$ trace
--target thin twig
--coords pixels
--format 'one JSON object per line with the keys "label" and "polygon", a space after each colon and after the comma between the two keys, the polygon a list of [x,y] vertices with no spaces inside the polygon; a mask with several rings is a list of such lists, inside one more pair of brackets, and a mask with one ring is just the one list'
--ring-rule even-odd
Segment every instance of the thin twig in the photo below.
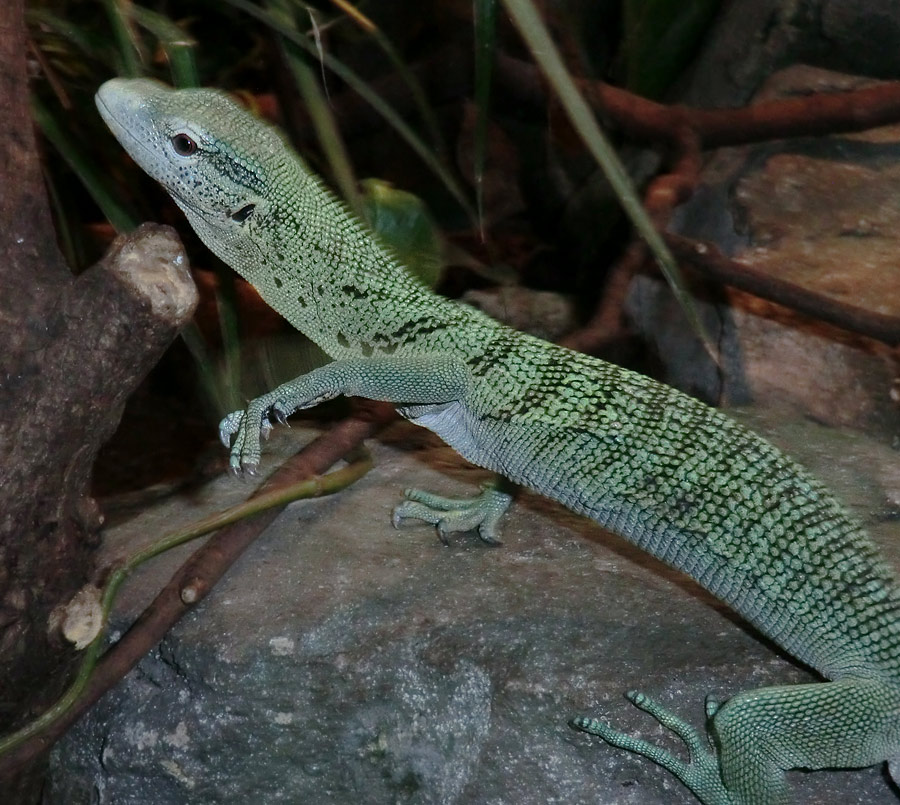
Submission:
{"label": "thin twig", "polygon": [[[631,279],[647,260],[647,250],[642,240],[634,238],[609,270],[603,293],[590,320],[583,326],[568,334],[559,342],[564,346],[583,352],[596,353],[621,336],[623,329],[623,314],[625,299]],[[644,194],[643,203],[652,221],[660,232],[664,231],[674,209],[691,195],[699,180],[701,161],[699,142],[690,129],[683,129],[673,144],[672,167],[670,171],[659,175],[650,182]]]}
{"label": "thin twig", "polygon": [[900,317],[875,312],[842,302],[831,297],[741,263],[726,256],[713,244],[694,240],[666,232],[664,237],[675,255],[682,261],[690,263],[697,271],[723,284],[739,289],[839,327],[880,341],[891,346],[900,346]]}
{"label": "thin twig", "polygon": [[[0,758],[0,779],[7,778],[47,749],[92,705],[127,673],[166,633],[181,616],[203,599],[231,565],[256,538],[278,515],[285,504],[280,500],[273,507],[222,528],[189,558],[120,640],[101,657],[89,679],[79,680],[82,689],[72,696],[71,689],[55,706],[54,718],[40,731],[29,730],[29,734],[12,749]],[[391,405],[362,405],[356,415],[344,420],[285,462],[250,499],[256,506],[261,498],[276,496],[286,488],[318,475],[356,447],[396,415]],[[98,654],[103,639],[96,639],[86,651]],[[153,549],[141,553],[153,554]]]}

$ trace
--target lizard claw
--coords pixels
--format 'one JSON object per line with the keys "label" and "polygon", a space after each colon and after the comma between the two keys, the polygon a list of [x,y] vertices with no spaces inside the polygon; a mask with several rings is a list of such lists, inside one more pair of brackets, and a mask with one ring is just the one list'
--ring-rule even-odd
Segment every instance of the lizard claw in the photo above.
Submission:
{"label": "lizard claw", "polygon": [[[688,761],[684,761],[668,750],[619,731],[604,723],[588,717],[576,717],[569,722],[572,727],[600,738],[610,745],[642,755],[672,773],[694,793],[700,801],[714,805],[733,805],[734,800],[724,785],[718,753],[712,741],[705,743],[700,732],[683,719],[675,715],[641,692],[632,690],[624,695],[636,707],[651,716],[663,727],[682,740],[688,753]],[[773,801],[766,797],[763,801]]]}
{"label": "lizard claw", "polygon": [[445,523],[442,519],[436,525],[437,534],[442,544],[446,547],[450,546],[449,532]]}
{"label": "lizard claw", "polygon": [[289,427],[288,417],[289,413],[280,402],[276,402],[271,407],[270,412],[279,424]]}
{"label": "lizard claw", "polygon": [[229,471],[232,476],[237,477],[255,477],[258,473],[258,462],[242,461],[238,455],[232,454],[229,461]]}
{"label": "lizard claw", "polygon": [[[272,429],[272,425],[265,414],[258,419],[256,413],[249,417],[247,411],[239,410],[231,413],[222,419],[219,426],[219,437],[225,447],[230,449],[229,469],[232,475],[254,475],[259,462],[259,437],[267,438]],[[253,421],[259,421],[258,430],[255,431],[247,425]]]}
{"label": "lizard claw", "polygon": [[[287,384],[270,393],[251,400],[246,409],[232,412],[223,418],[219,425],[219,437],[225,447],[230,449],[231,455],[229,464],[231,472],[237,475],[254,475],[260,460],[260,440],[268,440],[274,427],[273,421],[288,426],[287,417],[298,408],[297,400],[289,393],[290,385]],[[304,397],[298,407],[307,407],[308,403]]]}

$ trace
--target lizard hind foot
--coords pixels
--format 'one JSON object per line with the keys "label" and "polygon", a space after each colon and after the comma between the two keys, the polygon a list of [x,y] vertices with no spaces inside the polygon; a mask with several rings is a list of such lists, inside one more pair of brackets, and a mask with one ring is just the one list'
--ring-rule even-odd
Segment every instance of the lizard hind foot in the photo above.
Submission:
{"label": "lizard hind foot", "polygon": [[491,486],[483,487],[482,493],[474,498],[447,498],[419,489],[404,489],[405,500],[396,506],[392,513],[392,523],[397,529],[404,519],[415,519],[436,525],[439,537],[444,544],[449,544],[449,533],[476,530],[483,541],[492,545],[501,545],[496,531],[500,520],[510,504],[512,496]]}
{"label": "lizard hind foot", "polygon": [[663,726],[681,739],[688,751],[688,761],[682,760],[669,751],[642,739],[629,735],[593,718],[579,716],[569,722],[571,727],[600,738],[610,745],[636,753],[650,760],[670,772],[686,786],[706,805],[734,805],[734,801],[724,785],[716,752],[692,725],[661,706],[651,698],[637,691],[629,691],[625,696],[634,706],[651,716]]}

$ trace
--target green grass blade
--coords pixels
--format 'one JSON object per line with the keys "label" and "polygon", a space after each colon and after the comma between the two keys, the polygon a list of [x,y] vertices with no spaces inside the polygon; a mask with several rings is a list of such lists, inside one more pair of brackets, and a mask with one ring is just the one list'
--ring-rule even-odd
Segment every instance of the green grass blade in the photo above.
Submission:
{"label": "green grass blade", "polygon": [[653,254],[693,330],[715,361],[716,352],[713,340],[707,332],[687,290],[677,263],[647,214],[625,169],[613,148],[601,130],[592,111],[566,69],[557,49],[531,0],[503,0],[506,8],[536,61],[556,93],[574,128],[601,168],[632,223]]}
{"label": "green grass blade", "polygon": [[659,98],[693,56],[698,45],[719,9],[722,0],[686,0],[675,4],[669,0],[623,0],[623,53],[625,69],[625,85],[629,90],[646,97]]}
{"label": "green grass blade", "polygon": [[406,84],[411,96],[435,149],[438,154],[445,154],[447,150],[438,122],[437,117],[420,83],[390,41],[380,29],[376,28],[372,33],[373,38],[387,56],[398,73]]}
{"label": "green grass blade", "polygon": [[[294,41],[284,40],[284,53],[295,82],[310,116],[319,144],[328,163],[337,189],[357,215],[364,216],[364,209],[360,192],[351,161],[333,114],[314,72],[307,62],[307,58]],[[270,0],[266,8],[279,23],[292,30],[297,31],[291,11],[294,4],[288,0]]]}
{"label": "green grass blade", "polygon": [[200,86],[199,76],[194,57],[196,41],[176,23],[166,16],[140,6],[132,5],[131,12],[135,22],[156,37],[166,54],[175,86],[180,88]]}
{"label": "green grass blade", "polygon": [[474,98],[477,109],[477,115],[474,136],[474,152],[473,156],[478,220],[483,240],[484,234],[483,184],[487,155],[487,140],[491,89],[496,41],[497,0],[475,0],[475,77]]}
{"label": "green grass blade", "polygon": [[406,123],[394,109],[382,98],[361,78],[336,58],[325,52],[319,53],[314,43],[306,36],[283,25],[264,10],[245,0],[226,0],[227,3],[251,16],[321,60],[324,65],[338,76],[364,99],[390,124],[429,168],[442,182],[461,207],[472,220],[476,220],[476,214],[465,193],[451,173],[435,156],[424,142]]}
{"label": "green grass blade", "polygon": [[83,265],[83,251],[70,222],[70,210],[60,196],[53,173],[44,166],[44,176],[50,203],[54,213],[55,228],[60,249],[68,266],[75,270]]}
{"label": "green grass blade", "polygon": [[239,308],[237,282],[236,276],[232,270],[217,273],[218,281],[216,292],[216,299],[220,334],[223,352],[220,404],[224,404],[226,412],[244,407],[246,398],[240,392],[243,386],[241,361],[242,345],[239,324]]}
{"label": "green grass blade", "polygon": [[117,73],[127,77],[140,77],[143,73],[140,43],[132,26],[130,13],[131,9],[131,0],[103,0],[117,49],[118,60]]}
{"label": "green grass blade", "polygon": [[233,388],[224,381],[217,369],[215,361],[200,331],[195,322],[191,321],[180,331],[179,335],[186,346],[197,368],[196,376],[200,386],[202,396],[209,406],[212,420],[220,418],[230,411],[240,407],[240,403],[236,406],[229,407],[229,397],[236,398],[238,393],[229,394],[228,391]]}
{"label": "green grass blade", "polygon": [[332,4],[344,12],[348,18],[369,35],[382,50],[406,85],[415,104],[437,152],[441,154],[446,153],[446,148],[435,113],[420,83],[391,42],[377,25],[354,5],[347,0],[331,0]]}
{"label": "green grass blade", "polygon": [[320,146],[329,164],[335,182],[341,194],[351,208],[360,216],[364,215],[361,197],[352,164],[339,129],[325,97],[313,71],[296,50],[288,55],[289,63],[297,85],[313,123]]}
{"label": "green grass blade", "polygon": [[97,39],[80,26],[46,8],[26,8],[26,18],[29,25],[45,28],[72,44],[83,54],[93,57],[97,55],[98,45]]}
{"label": "green grass blade", "polygon": [[37,97],[33,95],[31,101],[33,117],[40,127],[44,135],[81,181],[103,213],[118,232],[129,232],[138,225],[137,217],[118,201],[116,194],[112,192],[95,163],[90,160],[75,143],[68,128],[60,125],[56,119]]}

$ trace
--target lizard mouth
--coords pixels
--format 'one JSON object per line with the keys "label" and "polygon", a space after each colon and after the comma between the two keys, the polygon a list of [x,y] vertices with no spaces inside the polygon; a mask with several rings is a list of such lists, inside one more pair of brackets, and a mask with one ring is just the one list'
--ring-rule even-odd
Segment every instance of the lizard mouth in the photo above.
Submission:
{"label": "lizard mouth", "polygon": [[[108,104],[102,89],[95,96],[98,110],[101,116],[116,138],[125,146],[126,150],[139,165],[144,170],[156,178],[153,170],[153,162],[151,158],[155,156],[154,151],[144,143],[142,139],[135,136],[125,124],[122,119],[124,115],[117,114],[122,110]],[[135,153],[146,154],[146,158],[142,160]]]}
{"label": "lizard mouth", "polygon": [[180,193],[176,182],[172,182],[165,170],[159,168],[160,152],[147,143],[147,139],[154,140],[156,138],[143,138],[134,134],[129,124],[130,118],[136,116],[131,104],[124,100],[113,95],[110,103],[106,84],[96,94],[95,99],[98,111],[109,128],[135,162],[147,173],[162,184],[180,206],[208,220],[208,213],[199,208]]}
{"label": "lizard mouth", "polygon": [[181,207],[185,207],[200,215],[205,215],[204,211],[202,210],[180,193],[176,187],[171,187],[167,186],[168,191],[172,197]]}

